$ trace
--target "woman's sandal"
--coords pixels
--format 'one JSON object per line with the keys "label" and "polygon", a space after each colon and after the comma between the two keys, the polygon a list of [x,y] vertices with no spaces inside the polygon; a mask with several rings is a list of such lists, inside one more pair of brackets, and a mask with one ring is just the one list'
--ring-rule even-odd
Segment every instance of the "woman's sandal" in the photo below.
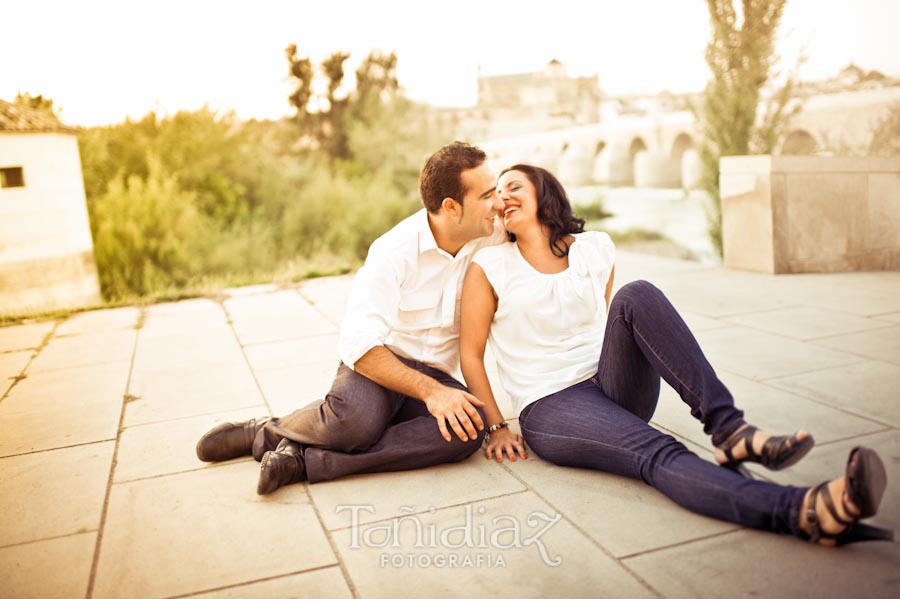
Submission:
{"label": "woman's sandal", "polygon": [[[748,424],[746,427],[734,433],[717,447],[725,454],[727,461],[719,465],[736,470],[741,470],[741,464],[746,461],[760,463],[767,468],[773,470],[780,470],[791,466],[799,461],[811,450],[815,443],[811,434],[799,441],[795,435],[785,436],[771,436],[764,444],[760,453],[755,452],[753,445],[753,438],[758,429]],[[743,441],[747,456],[742,458],[735,458],[733,454],[734,449]]]}
{"label": "woman's sandal", "polygon": [[[872,516],[876,513],[886,486],[886,473],[882,461],[874,450],[862,447],[855,447],[850,454],[845,475],[845,490],[841,498],[844,514],[853,515],[849,521],[837,512],[826,482],[821,483],[812,490],[807,505],[807,522],[810,530],[809,541],[818,542],[822,539],[834,540],[836,545],[872,540],[893,540],[893,530],[858,523],[860,519]],[[822,530],[817,510],[820,495],[825,507],[835,521],[846,527],[839,533],[830,533]]]}

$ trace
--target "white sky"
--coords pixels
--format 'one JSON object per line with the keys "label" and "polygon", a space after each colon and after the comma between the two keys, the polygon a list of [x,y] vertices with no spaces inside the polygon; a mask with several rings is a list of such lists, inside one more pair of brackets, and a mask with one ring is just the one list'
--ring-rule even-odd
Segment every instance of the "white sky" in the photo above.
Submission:
{"label": "white sky", "polygon": [[[601,88],[609,94],[701,90],[709,76],[703,52],[709,36],[708,11],[704,0],[445,0],[441,1],[365,0],[155,0],[151,3],[125,0],[0,0],[0,99],[12,100],[19,90],[51,97],[62,109],[62,119],[69,124],[90,125],[118,122],[129,116],[137,119],[153,108],[164,113],[197,108],[206,103],[219,110],[233,110],[242,117],[274,118],[290,113],[285,46],[294,41],[302,54],[319,60],[339,48],[351,52],[347,73],[372,49],[397,50],[399,81],[410,97],[442,106],[470,106],[476,102],[478,68],[484,75],[539,71],[552,57],[562,61],[571,75],[599,74]],[[900,0],[788,0],[781,26],[778,50],[788,66],[794,64],[801,45],[809,57],[800,74],[804,79],[828,78],[850,62],[900,77],[900,43],[896,29],[900,19]]]}

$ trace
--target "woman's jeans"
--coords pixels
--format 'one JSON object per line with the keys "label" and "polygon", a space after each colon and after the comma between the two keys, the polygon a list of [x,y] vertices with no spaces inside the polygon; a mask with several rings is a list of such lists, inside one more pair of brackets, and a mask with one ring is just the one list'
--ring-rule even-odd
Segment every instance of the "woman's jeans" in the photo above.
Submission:
{"label": "woman's jeans", "polygon": [[524,438],[533,451],[542,458],[559,465],[591,468],[643,480],[682,506],[694,512],[749,527],[803,536],[799,526],[800,509],[806,489],[748,479],[729,469],[699,458],[674,438],[648,425],[657,405],[661,377],[674,388],[717,445],[744,424],[743,413],[734,406],[732,396],[714,372],[686,324],[662,292],[646,281],[636,281],[621,288],[611,302],[597,376],[545,397],[526,407],[518,418]]}

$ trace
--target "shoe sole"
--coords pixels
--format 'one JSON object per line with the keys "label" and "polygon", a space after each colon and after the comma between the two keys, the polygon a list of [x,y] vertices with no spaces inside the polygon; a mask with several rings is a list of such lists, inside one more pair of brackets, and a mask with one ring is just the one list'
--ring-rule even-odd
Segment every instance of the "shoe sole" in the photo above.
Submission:
{"label": "shoe sole", "polygon": [[266,476],[266,470],[272,451],[267,451],[262,458],[260,465],[260,473],[257,490],[257,495],[264,495],[269,494],[278,489],[277,483],[275,483],[273,487],[273,481]]}
{"label": "shoe sole", "polygon": [[[851,486],[852,494],[849,499],[860,509],[859,519],[870,517],[876,513],[882,499],[886,486],[886,472],[883,462],[873,449],[860,447],[856,449],[858,462],[857,477],[851,480]],[[863,488],[856,488],[857,481]]]}

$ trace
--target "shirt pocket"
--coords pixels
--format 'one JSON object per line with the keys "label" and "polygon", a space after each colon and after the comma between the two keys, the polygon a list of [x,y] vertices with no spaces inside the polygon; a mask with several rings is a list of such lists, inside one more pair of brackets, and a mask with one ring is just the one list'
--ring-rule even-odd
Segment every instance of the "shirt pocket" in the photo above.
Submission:
{"label": "shirt pocket", "polygon": [[441,291],[420,291],[401,295],[399,303],[398,320],[400,326],[409,327],[414,326],[420,328],[438,326],[440,319]]}

